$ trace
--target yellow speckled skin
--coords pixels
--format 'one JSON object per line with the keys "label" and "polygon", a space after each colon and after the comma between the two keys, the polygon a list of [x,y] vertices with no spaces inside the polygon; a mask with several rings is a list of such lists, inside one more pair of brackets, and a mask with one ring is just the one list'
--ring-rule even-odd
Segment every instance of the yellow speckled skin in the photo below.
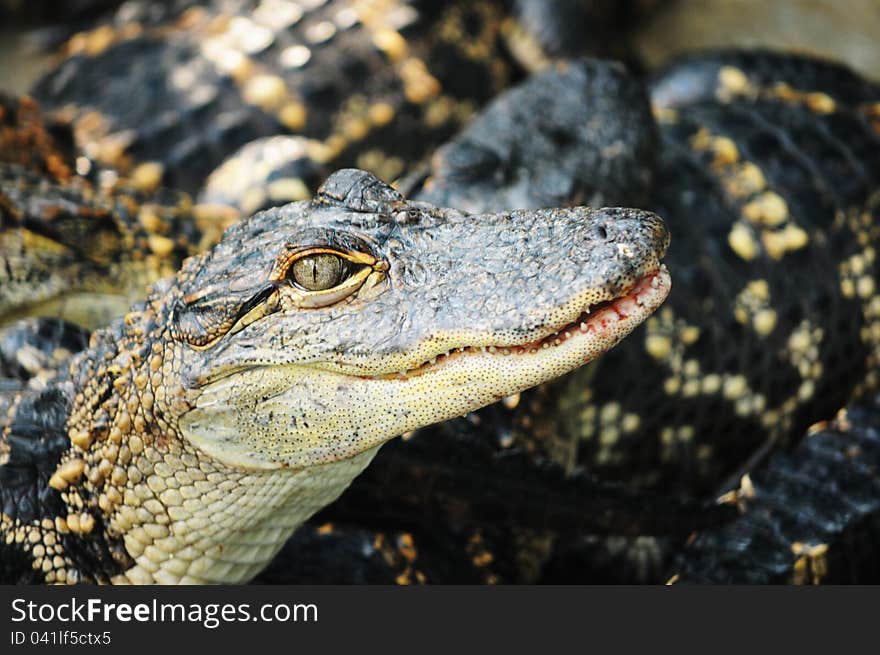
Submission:
{"label": "yellow speckled skin", "polygon": [[[269,562],[293,530],[318,510],[336,499],[349,483],[372,459],[376,448],[337,462],[300,469],[262,470],[251,471],[225,467],[195,449],[167,451],[158,466],[159,473],[153,472],[139,483],[131,486],[130,503],[119,510],[109,524],[109,530],[122,534],[125,547],[135,564],[110,580],[115,584],[126,583],[141,584],[236,583],[249,580]],[[153,468],[148,457],[141,459],[141,466]]]}

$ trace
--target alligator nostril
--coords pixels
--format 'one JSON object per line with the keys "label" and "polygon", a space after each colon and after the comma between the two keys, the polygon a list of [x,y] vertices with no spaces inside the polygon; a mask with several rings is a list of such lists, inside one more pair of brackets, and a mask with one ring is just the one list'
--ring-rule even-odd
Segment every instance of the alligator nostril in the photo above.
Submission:
{"label": "alligator nostril", "polygon": [[598,237],[603,240],[607,239],[608,236],[607,231],[604,225],[598,225],[595,231]]}

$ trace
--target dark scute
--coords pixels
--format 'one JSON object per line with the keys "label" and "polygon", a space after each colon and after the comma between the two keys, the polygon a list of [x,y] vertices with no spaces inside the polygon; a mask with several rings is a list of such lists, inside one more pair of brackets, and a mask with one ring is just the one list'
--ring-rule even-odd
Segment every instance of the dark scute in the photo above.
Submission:
{"label": "dark scute", "polygon": [[[642,206],[648,198],[657,146],[657,135],[643,84],[619,63],[585,58],[558,64],[498,96],[463,132],[439,149],[431,161],[430,183],[416,190],[415,199],[471,212],[581,205],[606,206],[613,205]],[[411,180],[404,180],[403,188],[415,188]]]}
{"label": "dark scute", "polygon": [[[876,555],[880,540],[880,483],[876,475],[880,460],[880,398],[848,407],[846,420],[812,434],[791,451],[777,453],[762,467],[752,473],[756,496],[747,500],[745,513],[735,522],[703,531],[678,557],[674,571],[684,583],[787,583],[794,581],[811,582],[810,575],[819,574],[822,583],[853,584],[877,583],[880,579],[880,569]],[[822,570],[811,563],[799,573],[795,564],[800,556],[792,551],[792,544],[797,542],[810,545],[827,544]]]}
{"label": "dark scute", "polygon": [[41,571],[34,571],[30,557],[20,544],[6,544],[4,540],[0,540],[0,584],[6,585],[19,584],[39,584],[43,582]]}
{"label": "dark scute", "polygon": [[23,398],[10,422],[6,444],[9,449],[8,459],[0,466],[0,505],[4,514],[25,523],[44,518],[54,519],[63,509],[63,503],[59,492],[48,485],[48,481],[70,444],[67,434],[66,425],[71,399],[58,387],[49,387],[41,391],[28,395]]}
{"label": "dark scute", "polygon": [[356,169],[341,169],[330,175],[318,191],[318,200],[327,204],[335,205],[348,210],[359,212],[371,212],[378,213],[391,210],[394,203],[403,201],[404,197],[397,191],[368,172]]}

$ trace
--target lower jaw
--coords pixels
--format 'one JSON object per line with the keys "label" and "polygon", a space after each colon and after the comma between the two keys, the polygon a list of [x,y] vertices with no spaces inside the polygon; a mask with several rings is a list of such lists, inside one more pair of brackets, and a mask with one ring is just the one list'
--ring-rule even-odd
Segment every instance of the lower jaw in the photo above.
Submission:
{"label": "lower jaw", "polygon": [[581,317],[575,322],[561,329],[555,334],[534,343],[507,349],[512,355],[502,357],[502,362],[523,362],[518,366],[523,374],[521,388],[512,391],[519,391],[565,374],[599,357],[618,343],[653,313],[667,297],[671,284],[668,272],[664,267],[643,278],[626,294]]}

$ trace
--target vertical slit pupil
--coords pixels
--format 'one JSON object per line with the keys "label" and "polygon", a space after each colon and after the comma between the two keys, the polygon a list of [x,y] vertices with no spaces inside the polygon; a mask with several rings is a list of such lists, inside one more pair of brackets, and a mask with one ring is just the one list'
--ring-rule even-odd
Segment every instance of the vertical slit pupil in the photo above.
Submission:
{"label": "vertical slit pupil", "polygon": [[340,283],[345,276],[346,269],[344,260],[338,256],[330,254],[317,254],[302,258],[294,263],[288,275],[292,278],[297,285],[306,290],[313,291],[325,290],[333,287]]}

